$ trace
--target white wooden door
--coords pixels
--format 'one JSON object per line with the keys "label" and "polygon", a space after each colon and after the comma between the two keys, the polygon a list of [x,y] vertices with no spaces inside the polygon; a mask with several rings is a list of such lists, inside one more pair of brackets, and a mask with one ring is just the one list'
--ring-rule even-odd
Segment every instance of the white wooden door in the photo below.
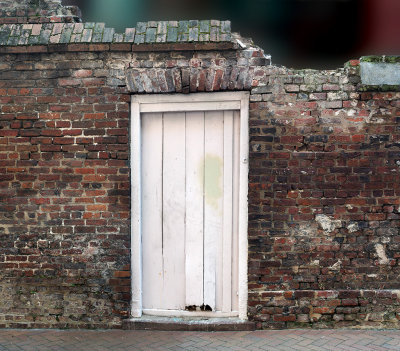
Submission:
{"label": "white wooden door", "polygon": [[205,314],[215,312],[228,315],[238,315],[238,219],[239,179],[239,138],[240,130],[239,111],[209,111],[154,113],[142,113],[141,119],[142,141],[142,175],[142,278],[143,286],[142,291],[143,313],[164,314],[186,311],[190,314]]}

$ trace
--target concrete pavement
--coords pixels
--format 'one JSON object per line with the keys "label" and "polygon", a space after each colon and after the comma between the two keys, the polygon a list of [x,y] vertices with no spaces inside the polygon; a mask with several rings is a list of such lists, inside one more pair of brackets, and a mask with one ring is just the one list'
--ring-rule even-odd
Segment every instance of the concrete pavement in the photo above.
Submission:
{"label": "concrete pavement", "polygon": [[394,330],[298,330],[226,332],[176,332],[105,330],[100,331],[80,330],[5,330],[0,330],[0,351],[70,351],[142,350],[150,351],[167,350],[188,350],[192,351],[203,350],[233,351],[246,350],[296,351],[355,350],[400,350],[400,331]]}

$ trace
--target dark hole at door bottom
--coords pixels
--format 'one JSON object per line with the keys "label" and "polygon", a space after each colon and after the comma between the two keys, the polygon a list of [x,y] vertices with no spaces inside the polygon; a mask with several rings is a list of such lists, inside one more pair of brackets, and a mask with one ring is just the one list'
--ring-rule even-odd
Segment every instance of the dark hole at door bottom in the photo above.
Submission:
{"label": "dark hole at door bottom", "polygon": [[189,305],[185,307],[185,310],[188,311],[212,311],[212,308],[208,305],[204,305],[204,304],[200,306],[193,305]]}

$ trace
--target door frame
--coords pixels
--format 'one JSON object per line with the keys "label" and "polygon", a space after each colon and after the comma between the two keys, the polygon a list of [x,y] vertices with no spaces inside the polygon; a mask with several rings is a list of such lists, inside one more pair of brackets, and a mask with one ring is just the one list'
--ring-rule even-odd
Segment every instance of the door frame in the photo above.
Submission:
{"label": "door frame", "polygon": [[[138,318],[142,316],[142,247],[141,180],[141,114],[148,112],[182,112],[228,110],[240,110],[240,128],[239,185],[238,252],[238,318],[247,320],[248,282],[247,272],[248,252],[248,184],[249,130],[248,122],[249,108],[249,92],[214,92],[212,93],[172,94],[132,95],[131,100],[131,116],[130,127],[131,133],[130,148],[131,170],[131,317]],[[196,315],[189,312],[190,315]]]}

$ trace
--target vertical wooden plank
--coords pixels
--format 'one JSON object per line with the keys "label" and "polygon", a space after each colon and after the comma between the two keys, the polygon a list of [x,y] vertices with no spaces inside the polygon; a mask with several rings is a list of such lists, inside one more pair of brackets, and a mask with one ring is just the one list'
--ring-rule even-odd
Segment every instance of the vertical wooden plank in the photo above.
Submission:
{"label": "vertical wooden plank", "polygon": [[232,291],[232,226],[233,196],[233,115],[233,111],[224,111],[224,134],[223,138],[224,148],[224,177],[223,184],[224,188],[223,203],[223,222],[222,245],[222,312],[230,312],[232,307],[231,305]]}
{"label": "vertical wooden plank", "polygon": [[234,121],[233,132],[234,136],[233,153],[233,195],[233,215],[232,242],[232,307],[232,311],[238,311],[238,293],[239,289],[238,278],[238,268],[239,256],[238,241],[239,219],[239,177],[240,161],[239,157],[240,153],[240,116],[239,111],[234,111]]}
{"label": "vertical wooden plank", "polygon": [[165,113],[163,118],[164,124],[163,155],[163,255],[164,277],[164,290],[163,303],[165,309],[185,309],[185,256],[184,252],[185,248],[185,113]]}
{"label": "vertical wooden plank", "polygon": [[205,113],[205,150],[204,173],[204,304],[210,306],[214,312],[216,308],[216,297],[217,281],[219,277],[217,279],[217,255],[222,255],[221,248],[222,217],[223,215],[223,120],[221,112],[214,111]]}
{"label": "vertical wooden plank", "polygon": [[143,220],[142,229],[143,263],[143,302],[143,308],[148,309],[162,308],[163,284],[162,243],[162,158],[163,122],[161,113],[148,113],[142,115],[142,216]]}
{"label": "vertical wooden plank", "polygon": [[203,203],[204,179],[204,112],[188,112],[186,115],[186,225],[185,252],[186,302],[186,306],[201,306],[203,302],[203,217],[204,212]]}

